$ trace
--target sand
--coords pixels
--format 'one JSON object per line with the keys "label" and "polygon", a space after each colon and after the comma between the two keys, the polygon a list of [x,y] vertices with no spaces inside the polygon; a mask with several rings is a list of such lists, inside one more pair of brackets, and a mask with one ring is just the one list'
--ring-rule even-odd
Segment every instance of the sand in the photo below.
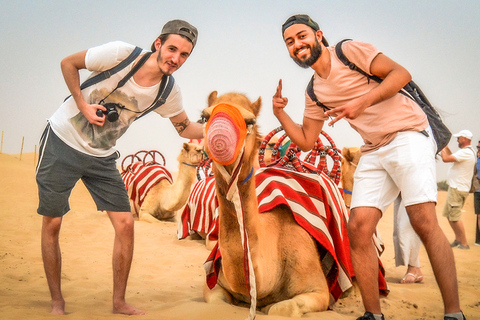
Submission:
{"label": "sand", "polygon": [[[208,304],[203,301],[202,292],[204,277],[203,263],[209,254],[202,240],[176,240],[177,225],[173,222],[152,223],[137,221],[135,227],[135,253],[127,290],[127,302],[147,312],[141,319],[189,320],[193,319],[226,320],[245,319],[248,315],[248,308],[224,304]],[[50,297],[43,269],[40,248],[41,217],[36,213],[38,197],[34,174],[34,154],[12,155],[0,154],[0,319],[50,319]],[[112,285],[111,256],[113,241],[113,229],[106,213],[98,212],[83,184],[79,183],[74,189],[70,200],[72,209],[64,218],[60,237],[63,260],[62,280],[64,297],[66,301],[66,319],[122,319],[129,316],[111,314]],[[389,320],[402,319],[443,319],[443,304],[426,254],[422,247],[420,259],[425,278],[423,283],[405,285],[398,283],[405,273],[405,267],[395,267],[392,241],[393,215],[391,207],[380,222],[379,229],[386,246],[382,259],[391,291],[388,297],[381,299],[383,311]],[[473,212],[473,197],[469,194],[463,217],[471,250],[454,249],[458,278],[461,306],[468,319],[480,319],[480,246],[473,245],[475,220]],[[364,313],[359,294],[355,292],[346,298],[339,300],[331,312],[305,314],[304,319],[354,319]],[[446,219],[439,214],[447,193],[439,192],[437,215],[442,228],[451,242],[454,237]],[[258,311],[257,320],[285,320],[290,318],[265,315]]]}

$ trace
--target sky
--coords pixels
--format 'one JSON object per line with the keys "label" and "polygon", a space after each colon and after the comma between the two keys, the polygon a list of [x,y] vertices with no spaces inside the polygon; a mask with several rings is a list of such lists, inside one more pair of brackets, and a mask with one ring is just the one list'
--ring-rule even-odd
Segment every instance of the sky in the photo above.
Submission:
{"label": "sky", "polygon": [[[185,109],[191,120],[196,121],[211,91],[244,93],[252,101],[262,98],[262,110],[258,119],[263,135],[280,126],[272,112],[271,100],[279,80],[283,80],[283,95],[289,98],[287,111],[296,122],[302,123],[305,87],[314,71],[298,67],[289,56],[281,35],[281,25],[292,14],[307,13],[317,22],[331,45],[345,38],[372,43],[386,55],[407,68],[432,103],[440,112],[453,134],[465,128],[472,131],[474,146],[480,139],[479,112],[480,84],[480,41],[480,0],[399,0],[391,1],[369,0],[279,0],[208,1],[194,0],[157,1],[130,0],[51,0],[47,1],[21,0],[10,1],[0,0],[0,80],[0,130],[3,136],[2,153],[19,154],[24,140],[23,152],[34,152],[46,122],[69,93],[60,71],[60,61],[68,55],[111,41],[120,40],[148,49],[167,21],[174,19],[185,19],[199,29],[198,42],[191,56],[173,76],[181,87]],[[176,158],[185,139],[179,137],[169,121],[153,113],[135,123],[118,142],[116,147],[123,157],[141,150],[158,150],[166,157],[166,167],[175,172],[177,167]],[[362,145],[362,139],[344,120],[332,127],[324,128],[339,148]],[[437,164],[437,180],[445,179],[448,166],[439,160]],[[454,137],[449,145],[453,152],[459,149]],[[89,74],[81,72],[82,80]]]}

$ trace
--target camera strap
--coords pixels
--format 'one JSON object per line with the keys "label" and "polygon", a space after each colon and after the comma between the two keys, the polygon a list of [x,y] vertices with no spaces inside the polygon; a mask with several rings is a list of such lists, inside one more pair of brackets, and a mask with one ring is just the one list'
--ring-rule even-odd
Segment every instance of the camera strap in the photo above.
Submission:
{"label": "camera strap", "polygon": [[164,104],[174,85],[175,80],[173,76],[168,76],[164,75],[160,84],[159,90],[156,97],[154,101],[148,108],[143,111],[141,115],[136,118],[135,120],[137,120],[152,111]]}
{"label": "camera strap", "polygon": [[142,57],[132,68],[118,83],[116,87],[106,96],[99,102],[99,104],[103,103],[105,99],[109,96],[119,88],[123,86],[141,67],[146,61],[150,56],[153,52],[146,52]]}
{"label": "camera strap", "polygon": [[[142,113],[134,119],[137,120],[152,111],[164,104],[174,85],[174,80],[173,76],[167,76],[163,75],[161,81],[158,92],[152,104],[147,108],[141,112],[134,111],[126,108],[124,109],[137,113]],[[99,103],[104,102],[105,99],[115,91],[126,83],[141,67],[148,59],[151,56],[152,52],[147,52],[137,63],[125,76],[123,79],[121,79],[117,85],[107,96],[102,99]]]}
{"label": "camera strap", "polygon": [[[88,87],[106,79],[123,69],[133,62],[141,53],[143,49],[139,47],[135,47],[133,51],[126,59],[122,60],[119,64],[112,68],[96,75],[84,81],[80,87],[82,90]],[[175,80],[174,80],[173,76],[164,76],[162,78],[157,95],[152,104],[148,108],[141,112],[125,109],[137,113],[142,113],[134,120],[137,120],[152,111],[164,104],[174,85]],[[115,88],[98,103],[104,102],[104,100],[119,88],[126,84],[127,81],[139,70],[152,54],[152,52],[146,52],[140,59],[124,77],[120,80]],[[71,95],[64,99],[65,102]]]}

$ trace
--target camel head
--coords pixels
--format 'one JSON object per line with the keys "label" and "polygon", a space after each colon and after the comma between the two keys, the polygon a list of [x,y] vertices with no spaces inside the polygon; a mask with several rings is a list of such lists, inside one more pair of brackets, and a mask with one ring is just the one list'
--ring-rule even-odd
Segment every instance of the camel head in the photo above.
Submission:
{"label": "camel head", "polygon": [[345,147],[342,149],[341,170],[342,171],[341,180],[342,187],[344,190],[344,196],[345,204],[349,207],[351,203],[351,194],[349,194],[353,189],[354,177],[354,173],[361,156],[361,150],[357,147]]}
{"label": "camel head", "polygon": [[202,113],[202,119],[207,122],[205,126],[205,149],[207,153],[216,165],[224,166],[228,173],[232,173],[238,163],[239,159],[243,151],[242,166],[245,170],[249,170],[253,167],[260,143],[260,137],[257,126],[256,120],[261,108],[261,97],[252,103],[245,95],[237,93],[229,93],[219,96],[215,90],[208,96],[208,107]]}
{"label": "camel head", "polygon": [[192,166],[197,166],[203,159],[203,147],[199,146],[198,144],[192,143],[183,143],[183,146],[181,151],[177,158],[178,162]]}

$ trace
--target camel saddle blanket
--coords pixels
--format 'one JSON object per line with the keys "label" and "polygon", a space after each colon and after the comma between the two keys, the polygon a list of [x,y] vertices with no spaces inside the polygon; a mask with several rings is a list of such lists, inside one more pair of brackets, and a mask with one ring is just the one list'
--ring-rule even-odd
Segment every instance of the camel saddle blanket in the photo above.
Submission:
{"label": "camel saddle blanket", "polygon": [[218,229],[217,225],[218,211],[218,202],[216,197],[215,184],[215,179],[213,175],[196,182],[190,194],[178,225],[177,234],[178,239],[183,239],[195,232],[206,234],[206,238],[215,242],[218,238]]}
{"label": "camel saddle blanket", "polygon": [[126,186],[133,208],[134,215],[138,216],[140,209],[147,194],[151,188],[164,179],[168,180],[171,185],[174,182],[171,174],[164,166],[151,163],[136,162],[121,176]]}
{"label": "camel saddle blanket", "polygon": [[[350,255],[350,248],[347,230],[347,224],[349,217],[349,213],[338,188],[326,174],[303,173],[280,167],[266,167],[258,170],[256,174],[256,190],[260,213],[267,212],[279,205],[287,205],[291,210],[297,223],[305,229],[317,242],[321,261],[329,286],[332,301],[337,301],[341,294],[351,287],[354,273]],[[215,286],[219,269],[221,265],[221,255],[218,243],[211,253],[204,265],[207,275],[207,284],[211,289]],[[379,259],[379,289],[382,294],[387,295],[388,289],[384,274],[384,270]]]}

